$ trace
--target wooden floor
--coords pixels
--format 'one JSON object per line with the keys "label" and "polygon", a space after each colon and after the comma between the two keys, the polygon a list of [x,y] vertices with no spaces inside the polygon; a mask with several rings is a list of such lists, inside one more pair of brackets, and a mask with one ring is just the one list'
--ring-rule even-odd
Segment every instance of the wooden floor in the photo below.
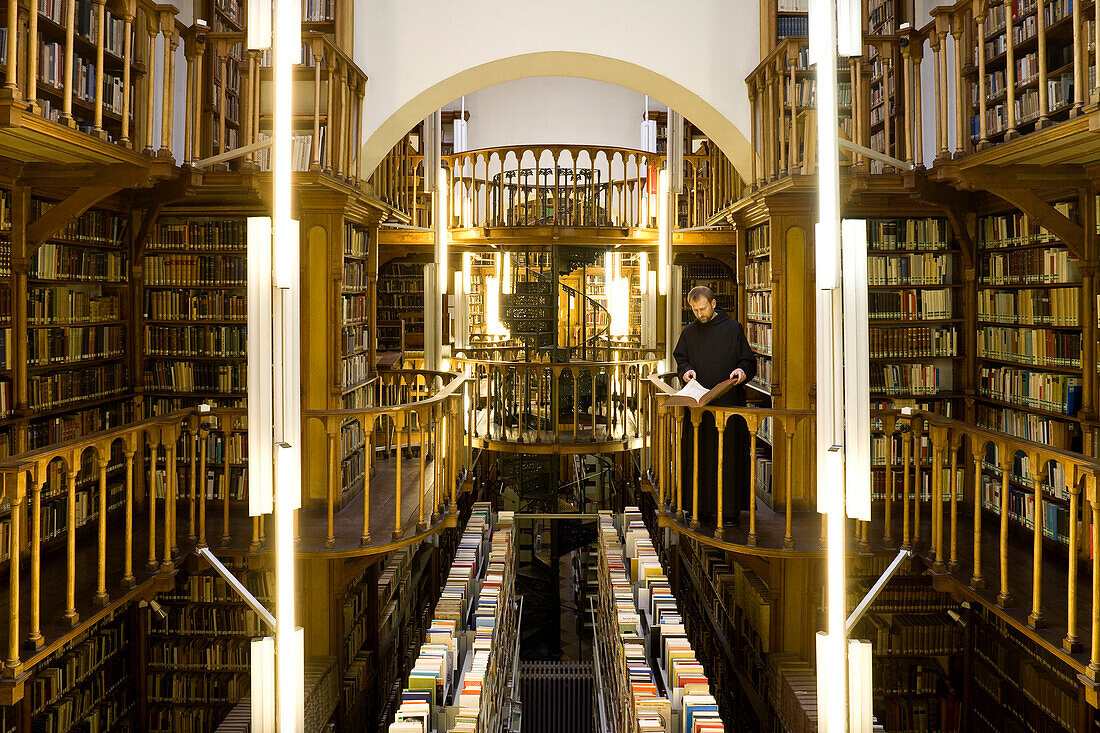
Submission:
{"label": "wooden floor", "polygon": [[[1076,635],[1080,651],[1068,653],[1061,647],[1067,632],[1069,561],[1066,551],[1046,542],[1044,546],[1040,595],[1041,622],[1036,630],[1026,625],[1033,601],[1033,540],[1031,531],[1009,531],[1007,583],[1012,604],[1005,609],[996,605],[1000,589],[999,518],[989,513],[982,516],[981,560],[985,589],[975,589],[970,586],[973,570],[973,518],[970,507],[959,507],[956,554],[957,563],[937,574],[933,568],[934,554],[930,545],[932,530],[930,505],[922,506],[919,541],[914,548],[915,556],[906,571],[933,575],[938,589],[950,592],[959,599],[983,603],[1011,624],[1082,673],[1088,665],[1092,638],[1091,621],[1092,574],[1090,561],[1077,561]],[[793,549],[784,549],[785,515],[770,509],[758,501],[756,546],[748,543],[748,512],[742,512],[740,526],[725,528],[722,539],[715,539],[713,526],[694,529],[671,513],[661,522],[683,534],[731,551],[773,557],[795,554],[824,555],[821,537],[822,516],[815,512],[795,511],[792,518]],[[876,503],[867,553],[879,555],[896,555],[901,541],[901,516],[899,507],[894,507],[892,521],[894,539],[888,546],[883,543],[883,506]],[[950,560],[950,517],[945,506],[944,529],[945,563]],[[849,522],[849,545],[854,556],[860,552],[858,538],[852,537],[855,522]]]}
{"label": "wooden floor", "polygon": [[[300,554],[322,553],[335,557],[383,552],[399,544],[415,541],[454,522],[447,515],[432,517],[435,491],[431,461],[427,461],[425,527],[417,533],[420,506],[419,459],[415,453],[402,461],[402,541],[396,544],[393,537],[396,521],[394,484],[396,468],[395,458],[378,459],[371,480],[370,546],[361,546],[363,499],[362,491],[333,516],[337,545],[326,549],[327,515],[326,510],[302,510],[299,515]],[[82,530],[77,542],[75,584],[76,609],[79,614],[78,630],[95,622],[104,614],[135,599],[147,599],[172,588],[174,571],[194,552],[195,544],[187,539],[189,524],[189,501],[181,500],[178,505],[178,549],[169,572],[147,569],[149,528],[147,506],[135,510],[133,547],[135,587],[131,590],[121,587],[125,550],[123,513],[115,512],[108,524],[106,584],[110,602],[106,609],[93,603],[98,581],[98,556],[97,529]],[[32,664],[74,629],[63,617],[66,605],[67,555],[64,544],[42,555],[40,615],[44,645],[39,652],[28,648],[20,654],[25,664]],[[245,503],[231,505],[229,543],[222,544],[222,503],[211,501],[207,503],[207,541],[214,554],[223,558],[249,556],[253,534],[253,524]],[[29,632],[31,593],[29,559],[24,559],[20,580],[20,637],[25,640]],[[10,604],[9,584],[6,575],[0,581],[0,647],[6,658],[9,635],[8,615]],[[163,502],[157,505],[157,560],[163,561]],[[271,516],[265,517],[268,537],[273,527]],[[262,552],[254,555],[257,562],[263,562]]]}

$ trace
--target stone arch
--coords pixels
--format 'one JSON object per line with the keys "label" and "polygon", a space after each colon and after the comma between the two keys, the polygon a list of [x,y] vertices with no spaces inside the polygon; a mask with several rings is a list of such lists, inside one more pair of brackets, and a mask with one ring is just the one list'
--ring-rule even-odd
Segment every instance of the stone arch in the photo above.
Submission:
{"label": "stone arch", "polygon": [[614,84],[647,94],[682,114],[714,141],[746,181],[751,177],[751,146],[743,130],[728,116],[733,110],[724,113],[719,108],[729,106],[704,98],[688,87],[689,80],[679,81],[639,64],[617,58],[573,51],[542,51],[502,58],[469,67],[436,81],[407,99],[383,120],[366,120],[365,140],[361,153],[364,161],[363,170],[371,173],[398,140],[429,114],[460,97],[486,87],[523,78],[543,76],[569,76]]}

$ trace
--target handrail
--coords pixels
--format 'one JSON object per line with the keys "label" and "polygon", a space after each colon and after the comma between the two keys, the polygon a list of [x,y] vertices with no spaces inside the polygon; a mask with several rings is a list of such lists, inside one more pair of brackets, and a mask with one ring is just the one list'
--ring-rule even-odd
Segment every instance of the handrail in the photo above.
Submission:
{"label": "handrail", "polygon": [[[256,553],[265,549],[265,519],[247,516],[243,475],[232,473],[232,467],[246,465],[247,410],[240,408],[189,408],[0,460],[0,478],[10,511],[12,557],[8,565],[9,597],[7,674],[18,674],[59,642],[44,638],[42,619],[43,550],[54,537],[43,537],[43,501],[64,496],[67,506],[63,530],[67,551],[56,581],[65,584],[62,620],[67,628],[79,629],[82,606],[109,606],[108,573],[127,590],[174,571],[176,561],[192,548],[208,545],[207,509],[218,506],[221,527],[210,527],[222,546]],[[326,528],[324,548],[348,555],[371,550],[370,509],[371,497],[393,491],[393,541],[407,541],[404,526],[412,520],[402,513],[402,453],[419,447],[419,507],[415,536],[439,527],[457,511],[457,484],[471,458],[463,433],[464,377],[450,372],[382,372],[371,406],[359,409],[303,412],[303,435],[318,421],[328,435],[327,501],[323,510],[308,503],[297,513],[296,538],[302,543],[302,525]],[[95,527],[96,562],[94,596],[77,597],[77,533],[84,523]],[[342,492],[341,461],[354,456],[363,476],[362,509],[345,501],[358,486]],[[337,537],[334,516],[338,503],[352,513],[363,511],[362,532],[356,537]],[[112,541],[113,554],[122,545],[120,567],[108,566],[108,516],[118,508],[121,537]],[[378,476],[372,493],[371,468],[377,463],[377,447],[393,458],[394,478]],[[340,446],[341,432],[359,424],[363,443]],[[20,597],[22,564],[29,564],[31,597]],[[147,543],[148,557],[143,567],[133,566],[138,544]],[[114,471],[125,472],[121,492],[107,480]],[[310,538],[298,551],[321,552]],[[212,485],[207,483],[208,469],[221,467]],[[24,641],[35,651],[22,660]],[[85,509],[78,524],[77,497]],[[138,509],[147,513],[147,522],[139,521]],[[430,524],[426,517],[425,504],[431,504]],[[24,611],[30,619],[24,630]]]}

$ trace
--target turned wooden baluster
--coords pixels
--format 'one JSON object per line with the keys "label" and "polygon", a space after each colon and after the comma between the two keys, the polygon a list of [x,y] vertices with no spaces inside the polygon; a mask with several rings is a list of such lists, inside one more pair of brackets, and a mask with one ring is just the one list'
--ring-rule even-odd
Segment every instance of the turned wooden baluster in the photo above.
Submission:
{"label": "turned wooden baluster", "polygon": [[67,556],[66,597],[66,609],[63,615],[64,622],[71,627],[78,625],[80,617],[76,610],[75,601],[76,555],[76,481],[78,472],[76,467],[79,461],[79,454],[74,452],[68,456],[65,471],[65,477],[67,485],[67,520],[66,534]]}
{"label": "turned wooden baluster", "polygon": [[148,502],[149,527],[148,548],[148,558],[146,566],[147,573],[156,573],[159,567],[156,550],[156,467],[158,448],[158,443],[155,436],[151,432],[147,434],[149,454],[148,480],[146,486],[146,494]]}
{"label": "turned wooden baluster", "polygon": [[750,158],[752,189],[754,190],[759,187],[760,183],[758,173],[758,133],[757,114],[759,110],[759,105],[756,80],[754,76],[748,80],[747,83],[749,93],[751,118],[750,122],[751,140]]}
{"label": "turned wooden baluster", "polygon": [[793,525],[793,507],[792,503],[793,487],[793,459],[794,435],[797,425],[794,419],[784,418],[782,422],[785,438],[785,486],[786,490],[785,503],[785,524],[784,549],[793,549],[794,545],[792,523]]}
{"label": "turned wooden baluster", "polygon": [[133,549],[134,515],[133,486],[134,470],[133,463],[136,452],[135,443],[135,436],[129,435],[123,449],[126,470],[125,487],[125,538],[124,572],[121,581],[121,587],[128,589],[134,587],[136,581],[133,571]]}
{"label": "turned wooden baluster", "polygon": [[372,539],[370,529],[370,490],[371,468],[373,461],[373,435],[376,429],[376,415],[364,415],[360,419],[367,436],[368,459],[365,463],[363,494],[363,518],[360,542],[361,546],[371,545]]}
{"label": "turned wooden baluster", "polygon": [[911,484],[912,468],[911,461],[914,436],[910,420],[905,426],[905,430],[902,434],[902,441],[903,455],[902,459],[903,477],[903,494],[901,502],[903,513],[903,521],[901,550],[911,550],[913,546],[910,539],[911,534],[909,497],[911,492]]}
{"label": "turned wooden baluster", "polygon": [[755,497],[756,493],[757,471],[756,451],[757,447],[758,432],[760,424],[759,419],[755,416],[746,417],[750,438],[749,465],[749,529],[746,543],[754,547],[757,543]]}
{"label": "turned wooden baluster", "polygon": [[[3,86],[2,99],[20,100],[20,92],[18,84],[17,67],[18,50],[19,44],[15,42],[14,33],[7,41],[5,64],[5,82]],[[18,0],[8,0],[6,26],[9,29],[20,27],[19,8]],[[37,15],[37,12],[33,12],[29,15]],[[16,649],[16,659],[18,662],[18,654]],[[36,54],[32,53],[27,56],[33,56]]]}
{"label": "turned wooden baluster", "polygon": [[1037,0],[1036,10],[1038,45],[1037,55],[1038,67],[1038,84],[1039,118],[1035,129],[1041,129],[1051,124],[1049,118],[1049,101],[1047,79],[1047,62],[1045,4],[1044,0]]}
{"label": "turned wooden baluster", "polygon": [[226,108],[228,103],[227,90],[230,81],[229,64],[229,56],[226,43],[222,41],[216,44],[216,61],[221,77],[221,82],[219,86],[218,111],[218,143],[217,153],[225,153],[229,148],[226,137],[227,132],[226,123],[227,112]]}
{"label": "turned wooden baluster", "polygon": [[916,167],[924,169],[923,143],[921,63],[923,58],[923,40],[918,36],[914,36],[909,47],[912,64],[912,97],[913,103],[912,126],[914,162]]}
{"label": "turned wooden baluster", "polygon": [[1040,454],[1036,450],[1030,457],[1031,475],[1034,500],[1033,527],[1033,568],[1032,609],[1027,619],[1027,625],[1032,628],[1037,628],[1043,625],[1043,614],[1041,609],[1043,542],[1043,532],[1045,516],[1044,503],[1044,496],[1042,488],[1042,478],[1045,471],[1045,466],[1041,464]]}
{"label": "turned wooden baluster", "polygon": [[31,592],[30,627],[27,642],[32,649],[37,650],[44,646],[44,638],[41,632],[41,548],[42,544],[41,527],[41,496],[45,474],[45,465],[36,463],[33,475],[30,479],[31,496],[30,539],[31,570],[30,582]]}
{"label": "turned wooden baluster", "polygon": [[932,463],[930,481],[932,520],[931,554],[934,559],[933,569],[937,572],[944,572],[946,568],[944,563],[943,538],[944,450],[944,444],[946,437],[946,429],[934,425],[930,433],[932,440]]}
{"label": "turned wooden baluster", "polygon": [[340,461],[339,450],[339,436],[340,428],[336,421],[331,419],[325,421],[325,428],[327,436],[328,450],[328,471],[326,511],[326,536],[325,545],[327,549],[335,548],[334,515],[334,506],[336,502],[336,488],[339,484],[340,479],[339,466]]}
{"label": "turned wooden baluster", "polygon": [[95,98],[93,118],[93,134],[105,139],[105,132],[103,128],[103,106],[104,76],[103,72],[105,43],[105,0],[92,0],[97,33],[96,47]]}
{"label": "turned wooden baluster", "polygon": [[146,104],[144,141],[143,152],[147,155],[155,155],[155,149],[153,145],[154,133],[154,121],[156,106],[156,101],[154,93],[154,78],[153,67],[156,44],[156,39],[160,32],[160,22],[156,12],[145,11],[147,46],[147,50],[144,56],[147,68],[145,76],[145,98]]}
{"label": "turned wooden baluster", "polygon": [[[1074,2],[1072,10],[1073,36],[1073,52],[1074,98],[1071,116],[1076,117],[1083,113],[1084,91],[1087,84],[1087,52],[1082,25],[1082,13],[1079,2]],[[1040,28],[1042,25],[1042,16],[1040,10],[1039,21]],[[1096,46],[1096,52],[1100,57],[1100,46]],[[1095,81],[1100,85],[1100,77]]]}
{"label": "turned wooden baluster", "polygon": [[321,109],[322,65],[323,51],[321,39],[315,38],[310,40],[310,50],[313,58],[314,76],[313,132],[311,141],[310,164],[310,171],[321,171]]}
{"label": "turned wooden baluster", "polygon": [[173,12],[166,11],[161,14],[162,31],[165,40],[164,47],[164,59],[162,89],[162,133],[161,146],[157,153],[159,157],[172,158],[172,137],[173,127],[170,123],[173,118],[175,54],[179,41],[179,36],[176,30]]}
{"label": "turned wooden baluster", "polygon": [[1005,30],[1006,60],[1005,76],[1006,82],[1006,115],[1007,125],[1004,140],[1010,140],[1019,134],[1016,129],[1017,123],[1015,108],[1016,90],[1015,44],[1012,35],[1012,10],[1011,6],[1006,5],[1006,26]]}
{"label": "turned wooden baluster", "polygon": [[[21,667],[20,650],[20,574],[22,542],[22,522],[25,494],[26,472],[21,470],[14,473],[9,473],[4,476],[6,492],[11,505],[9,527],[9,572],[8,607],[9,615],[7,668],[15,670]],[[9,44],[14,46],[14,40],[9,38]]]}
{"label": "turned wooden baluster", "polygon": [[[76,21],[75,16],[76,2],[72,1],[66,3],[66,14],[64,56],[62,87],[62,111],[60,117],[60,122],[72,128],[76,127],[72,112],[72,106],[74,67],[74,42]],[[9,38],[9,47],[18,44],[11,43],[13,39]]]}
{"label": "turned wooden baluster", "polygon": [[975,16],[978,36],[978,75],[979,135],[978,150],[983,149],[989,145],[988,134],[987,114],[986,47],[985,24],[986,13],[984,3],[978,3]]}
{"label": "turned wooden baluster", "polygon": [[93,600],[97,606],[105,606],[109,599],[106,587],[106,556],[108,497],[107,472],[110,455],[109,445],[106,449],[107,455],[96,455],[96,464],[98,471],[99,509],[98,525],[97,590]]}
{"label": "turned wooden baluster", "polygon": [[392,534],[394,541],[403,538],[402,517],[403,474],[402,469],[402,452],[400,444],[402,432],[405,428],[406,414],[399,410],[394,412],[394,419],[397,449],[395,451],[396,462],[395,467],[395,525]]}
{"label": "turned wooden baluster", "polygon": [[232,541],[230,529],[231,466],[229,446],[234,423],[232,418],[227,418],[223,424],[222,436],[224,443],[222,469],[222,527],[221,546],[228,547]]}
{"label": "turned wooden baluster", "polygon": [[984,443],[980,444],[974,440],[970,440],[970,449],[974,476],[973,519],[974,524],[973,533],[973,572],[969,584],[972,589],[984,589],[986,584],[982,575],[981,562],[982,516],[982,467],[985,447]]}
{"label": "turned wooden baluster", "polygon": [[123,51],[122,104],[121,112],[122,118],[119,144],[125,147],[131,147],[130,132],[130,120],[132,105],[131,78],[132,70],[132,38],[131,38],[135,4],[134,0],[124,0],[121,6],[121,15],[124,24],[123,33]]}
{"label": "turned wooden baluster", "polygon": [[[1100,680],[1100,531],[1093,530],[1091,539],[1092,575],[1091,622],[1091,638],[1090,659],[1086,672],[1089,679],[1094,682]],[[1100,497],[1097,496],[1095,476],[1089,477],[1088,481],[1086,497],[1091,508],[1091,526],[1095,528],[1100,527]],[[1070,557],[1070,561],[1074,562],[1075,558]]]}
{"label": "turned wooden baluster", "polygon": [[[968,88],[964,80],[963,71],[965,52],[969,51],[969,45],[964,48],[966,15],[965,11],[959,11],[950,15],[950,32],[954,45],[954,89],[956,138],[955,143],[956,156],[962,155],[967,149],[969,140],[968,129],[966,125],[969,107],[969,99]],[[1040,8],[1038,17],[1042,28],[1042,12]]]}
{"label": "turned wooden baluster", "polygon": [[198,489],[197,444],[198,437],[192,424],[188,433],[187,443],[189,450],[189,487],[188,510],[188,527],[187,542],[193,545],[197,542],[196,527],[196,520]]}
{"label": "turned wooden baluster", "polygon": [[1062,643],[1063,650],[1072,653],[1080,653],[1082,644],[1077,634],[1078,573],[1079,556],[1077,520],[1080,504],[1081,484],[1076,476],[1071,476],[1067,482],[1066,488],[1069,495],[1068,553],[1067,614],[1067,632]]}
{"label": "turned wooden baluster", "polygon": [[1003,608],[1009,607],[1013,602],[1008,587],[1008,536],[1009,514],[1009,482],[1013,464],[1007,445],[998,442],[997,450],[1002,481],[1001,492],[999,547],[1000,569],[1000,591],[997,597],[997,605]]}
{"label": "turned wooden baluster", "polygon": [[894,543],[892,531],[892,510],[895,492],[893,473],[894,451],[894,444],[893,437],[896,427],[896,419],[892,416],[885,416],[883,419],[884,439],[886,447],[886,462],[884,470],[885,477],[884,500],[884,531],[882,542],[884,547],[892,547]]}

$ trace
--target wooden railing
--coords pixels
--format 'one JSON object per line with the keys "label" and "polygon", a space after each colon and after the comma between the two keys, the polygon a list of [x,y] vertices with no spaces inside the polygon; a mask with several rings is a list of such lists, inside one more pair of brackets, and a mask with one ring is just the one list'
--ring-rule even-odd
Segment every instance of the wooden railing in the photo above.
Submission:
{"label": "wooden railing", "polygon": [[679,228],[705,227],[716,214],[742,197],[745,183],[729,159],[713,143],[709,143],[706,153],[684,155],[684,167],[683,190],[680,195],[683,205],[678,208],[678,217],[674,225]]}
{"label": "wooden railing", "polygon": [[[185,165],[255,143],[269,136],[272,124],[271,94],[272,74],[268,53],[245,49],[245,33],[207,33],[192,27],[186,52],[187,70],[185,131],[183,156]],[[365,180],[361,165],[362,115],[367,76],[329,36],[316,32],[303,32],[303,62],[294,68],[295,101],[294,106],[294,154],[296,170],[325,173],[358,186]],[[234,121],[227,102],[226,83],[217,87],[219,99],[208,100],[203,67],[207,45],[213,48],[212,59],[219,65],[222,78],[229,79],[240,64],[239,115]],[[261,150],[231,161],[228,167],[268,169],[269,151]],[[210,124],[217,129],[218,135],[203,135],[203,127],[209,107],[217,109]],[[227,136],[226,130],[235,121],[239,129],[236,146]]]}
{"label": "wooden railing", "polygon": [[423,156],[415,153],[409,140],[409,135],[405,135],[390,151],[371,175],[368,181],[379,198],[409,216],[413,225],[430,227],[430,215],[425,222],[425,215],[430,213],[430,206],[425,206],[418,196],[423,190]]}
{"label": "wooden railing", "polygon": [[[232,490],[230,468],[247,464],[245,409],[181,410],[0,461],[4,496],[11,506],[5,675],[17,676],[64,640],[65,630],[79,626],[82,612],[108,606],[112,593],[121,587],[123,599],[132,588],[154,577],[172,573],[182,550],[214,544],[237,551],[262,552],[265,548],[267,521],[249,516],[244,492]],[[469,458],[463,434],[464,378],[441,372],[391,372],[375,381],[373,399],[377,406],[355,410],[305,411],[303,428],[319,420],[330,439],[328,498],[324,510],[307,506],[297,512],[295,528],[301,552],[368,551],[372,542],[370,510],[372,499],[394,504],[393,523],[378,521],[399,540],[412,519],[402,511],[402,454],[419,436],[419,505],[415,534],[428,531],[457,509],[456,485]],[[352,522],[334,523],[336,500],[340,495],[340,428],[350,421],[359,421],[369,440],[361,509],[355,504],[345,511],[362,512],[362,529],[347,537],[337,533]],[[64,536],[65,556],[50,565],[54,587],[43,584],[43,551]],[[370,469],[378,447],[394,459],[395,477],[388,472],[372,483]],[[43,501],[64,495],[67,506],[60,524],[44,523]],[[218,499],[208,498],[207,472],[221,466],[223,491]],[[58,618],[42,619],[44,595],[60,610]],[[326,534],[323,542],[302,541],[303,529],[319,536],[322,526]],[[96,530],[94,538],[80,538],[81,554],[78,562],[78,536],[85,525]],[[95,576],[93,591],[86,597],[77,593],[79,572],[82,588]],[[430,518],[425,518],[425,498],[429,487],[433,493]],[[25,565],[29,572],[29,598],[21,585]],[[122,474],[121,492],[112,476]],[[212,450],[217,445],[222,457],[215,460]]]}
{"label": "wooden railing", "polygon": [[[1100,681],[1100,531],[1100,494],[1097,490],[1100,463],[1096,459],[926,412],[872,411],[875,452],[874,471],[884,474],[882,483],[874,482],[872,522],[855,522],[853,550],[911,549],[927,560],[934,574],[949,574],[976,591],[991,587],[990,603],[1003,608],[1025,603],[1027,626],[1063,628],[1062,650],[1080,652],[1082,641],[1077,606],[1083,595],[1091,597],[1091,645],[1088,665],[1077,664],[1093,681]],[[814,431],[814,411],[757,409],[734,407],[669,408],[663,403],[674,390],[675,375],[652,375],[646,383],[643,434],[652,437],[643,447],[640,466],[656,487],[658,510],[686,529],[698,529],[699,491],[715,491],[714,485],[702,486],[697,472],[686,478],[681,463],[681,426],[686,419],[698,426],[707,412],[721,425],[738,418],[747,422],[752,457],[756,455],[757,427],[770,418],[773,441],[790,443],[798,430]],[[1064,617],[1044,618],[1043,602],[1044,574],[1065,572]],[[791,478],[792,451],[787,450],[784,548],[793,549]],[[1047,519],[1046,504],[1068,505],[1064,539]],[[757,502],[750,502],[747,545],[756,546]],[[997,536],[997,556],[983,557],[982,539]],[[1083,562],[1091,565],[1091,587],[1081,587],[1077,574]],[[1020,566],[1022,548],[1030,542],[1031,550],[1026,572]],[[722,512],[722,472],[718,469],[718,513]],[[723,540],[723,528],[717,527],[712,537]],[[1015,538],[1010,562],[1010,531]],[[1020,577],[1031,579],[1021,587]]]}
{"label": "wooden railing", "polygon": [[[36,3],[27,4],[9,0],[5,21],[7,32],[3,99],[26,105],[31,112],[132,150],[172,157],[171,124],[160,124],[161,138],[154,139],[155,121],[172,119],[174,55],[181,39],[176,26],[176,7],[139,0],[124,0],[108,8],[104,0],[92,0],[93,29],[87,37],[76,32],[75,2],[64,3],[60,17],[52,17]],[[159,79],[154,79],[154,61],[158,36],[164,50]],[[109,36],[119,42],[108,47],[108,22],[121,21],[121,33]]]}
{"label": "wooden railing", "polygon": [[[839,60],[838,83],[845,86],[840,108],[841,137],[905,163],[904,168],[924,165],[926,159],[949,160],[1050,127],[1055,123],[1081,117],[1086,108],[1100,101],[1095,80],[1100,63],[1099,3],[1056,4],[1041,1],[1025,14],[1041,19],[1017,37],[1024,24],[1003,23],[1005,5],[966,1],[936,9],[927,25],[893,35],[865,36],[865,57]],[[815,75],[809,66],[806,37],[785,38],[746,79],[752,114],[751,144],[757,155],[753,157],[752,184],[754,189],[788,175],[810,175],[816,171],[815,100],[810,99]],[[853,172],[895,172],[903,168],[843,150],[840,161]],[[1034,73],[1019,79],[1016,68],[1022,53],[1035,53]],[[922,89],[922,79],[932,79],[932,89]]]}
{"label": "wooden railing", "polygon": [[[459,348],[452,350],[455,356],[462,359],[495,362],[518,362],[551,363],[550,354],[547,350],[527,347],[520,345],[509,344],[497,346]],[[589,347],[589,351],[607,357],[603,362],[656,361],[659,355],[656,350],[617,345],[604,341]],[[571,358],[579,358],[579,354],[573,353]],[[572,347],[572,351],[579,351],[579,347]]]}
{"label": "wooden railing", "polygon": [[[412,447],[414,436],[419,447],[419,499],[416,529],[423,532],[429,526],[425,518],[427,490],[432,487],[434,494],[430,517],[433,524],[441,516],[448,502],[452,512],[456,510],[456,488],[461,466],[468,465],[469,456],[463,430],[465,379],[452,373],[418,370],[382,371],[372,385],[372,402],[377,405],[352,409],[302,411],[307,425],[314,420],[322,425],[328,438],[328,459],[329,475],[326,505],[326,548],[335,547],[337,539],[334,517],[340,498],[341,431],[349,424],[358,424],[358,433],[364,436],[368,461],[365,467],[360,545],[366,547],[372,543],[370,507],[371,501],[371,472],[378,447],[395,458],[395,487],[403,486],[403,455]],[[402,539],[407,518],[403,512],[401,490],[394,492],[394,512],[393,539]],[[430,454],[432,458],[430,470],[426,464]]]}
{"label": "wooden railing", "polygon": [[469,386],[469,403],[465,413],[468,440],[474,445],[499,448],[515,445],[530,451],[538,446],[606,446],[609,450],[633,448],[643,440],[643,383],[658,368],[655,360],[561,363],[507,362],[452,358],[452,367],[466,376]]}
{"label": "wooden railing", "polygon": [[656,228],[656,201],[650,202],[657,183],[657,171],[663,163],[662,157],[645,151],[611,147],[546,145],[542,146],[516,146],[476,150],[444,156],[445,165],[450,171],[449,210],[452,228],[561,226],[580,227]]}

